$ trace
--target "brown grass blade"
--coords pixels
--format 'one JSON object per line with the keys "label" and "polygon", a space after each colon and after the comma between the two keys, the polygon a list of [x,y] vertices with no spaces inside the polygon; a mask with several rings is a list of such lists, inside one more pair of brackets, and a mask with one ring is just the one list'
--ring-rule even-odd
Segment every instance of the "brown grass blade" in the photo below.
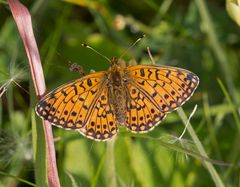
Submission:
{"label": "brown grass blade", "polygon": [[[39,99],[45,94],[46,90],[45,82],[42,67],[39,53],[36,41],[34,35],[33,31],[32,26],[31,16],[27,8],[23,5],[17,0],[8,0],[9,6],[12,13],[14,19],[16,23],[26,51],[29,62],[30,67],[36,93]],[[51,125],[44,121],[43,124],[45,135],[46,142],[47,146],[47,152],[48,174],[48,184],[52,187],[56,187],[60,186],[57,169],[56,163],[55,150]]]}

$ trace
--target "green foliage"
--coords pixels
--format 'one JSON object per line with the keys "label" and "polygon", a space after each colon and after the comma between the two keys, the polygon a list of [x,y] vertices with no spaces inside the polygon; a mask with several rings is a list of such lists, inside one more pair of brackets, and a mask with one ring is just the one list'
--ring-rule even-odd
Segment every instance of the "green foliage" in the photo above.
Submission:
{"label": "green foliage", "polygon": [[[139,37],[146,33],[145,38],[136,46],[127,52],[123,58],[128,61],[133,59],[140,63],[150,63],[146,48],[149,46],[156,63],[181,67],[196,73],[200,79],[200,85],[193,97],[179,110],[170,114],[157,128],[145,135],[134,135],[121,128],[118,137],[111,142],[95,142],[87,139],[78,133],[53,127],[59,175],[62,186],[178,186],[228,186],[233,187],[239,185],[240,141],[239,107],[240,101],[240,63],[240,47],[239,26],[231,20],[226,12],[224,1],[207,1],[199,0],[182,2],[169,0],[131,1],[115,1],[111,0],[92,1],[88,0],[48,1],[28,1],[26,5],[31,11],[35,34],[42,59],[47,87],[49,91],[64,83],[82,76],[77,73],[68,71],[69,63],[79,63],[87,74],[92,70],[101,71],[108,69],[109,63],[103,58],[86,48],[81,47],[81,43],[86,43],[110,58],[114,56],[118,57]],[[29,74],[27,57],[7,4],[0,0],[0,92],[1,96],[0,105],[0,186],[23,186],[36,184],[40,186],[46,186],[46,161],[44,139],[44,135],[41,124],[33,111],[36,104],[35,95]],[[196,104],[198,108],[187,127],[187,131],[182,138],[178,139],[186,125],[188,117]]]}

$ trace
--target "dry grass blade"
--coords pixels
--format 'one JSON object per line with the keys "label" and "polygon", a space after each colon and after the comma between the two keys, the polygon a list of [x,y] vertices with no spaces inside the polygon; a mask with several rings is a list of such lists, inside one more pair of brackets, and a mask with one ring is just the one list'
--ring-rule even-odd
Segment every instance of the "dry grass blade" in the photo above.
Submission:
{"label": "dry grass blade", "polygon": [[[18,0],[8,0],[9,5],[14,19],[17,25],[20,34],[23,41],[24,45],[28,58],[31,69],[31,72],[37,96],[41,96],[45,94],[46,89],[42,67],[38,49],[34,35],[32,27],[31,17],[29,12],[26,7],[21,4]],[[60,186],[57,170],[56,164],[55,151],[54,145],[51,125],[44,123],[43,124],[45,135],[47,146],[47,152],[48,174],[48,180],[49,186]]]}

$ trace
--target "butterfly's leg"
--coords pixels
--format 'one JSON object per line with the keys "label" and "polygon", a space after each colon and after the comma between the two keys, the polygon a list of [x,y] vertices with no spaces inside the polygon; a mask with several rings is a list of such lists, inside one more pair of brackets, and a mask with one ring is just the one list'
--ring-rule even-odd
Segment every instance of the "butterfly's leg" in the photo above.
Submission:
{"label": "butterfly's leg", "polygon": [[78,72],[80,75],[85,76],[86,75],[81,65],[80,65],[76,63],[69,63],[69,67],[70,71],[74,72]]}

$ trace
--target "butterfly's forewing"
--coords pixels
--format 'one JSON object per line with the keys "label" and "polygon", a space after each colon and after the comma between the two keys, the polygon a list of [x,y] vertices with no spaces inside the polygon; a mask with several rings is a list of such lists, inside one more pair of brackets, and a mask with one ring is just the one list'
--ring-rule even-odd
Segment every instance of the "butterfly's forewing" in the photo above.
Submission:
{"label": "butterfly's forewing", "polygon": [[164,66],[156,66],[140,65],[135,66],[129,66],[127,69],[128,74],[130,77],[132,83],[144,96],[144,97],[148,98],[151,103],[157,108],[159,112],[168,113],[176,109],[184,104],[192,95],[199,84],[199,80],[197,76],[193,73],[189,71],[180,68]]}
{"label": "butterfly's forewing", "polygon": [[144,93],[130,82],[127,86],[128,93],[127,106],[127,110],[126,115],[127,113],[127,119],[126,126],[131,132],[138,133],[143,133],[152,130],[156,125],[160,123],[160,121],[167,115],[157,109],[157,104],[153,103],[149,98],[144,95]]}
{"label": "butterfly's forewing", "polygon": [[[99,72],[88,75],[84,77],[61,86],[48,94],[39,102],[36,108],[36,111],[41,118],[48,121],[54,125],[67,129],[77,129],[84,135],[90,138],[98,140],[103,140],[109,138],[115,134],[117,129],[114,118],[116,118],[112,112],[108,103],[104,103],[105,105],[105,110],[108,110],[108,122],[104,123],[102,122],[107,118],[102,114],[100,114],[103,107],[99,105],[103,102],[101,97],[106,90],[106,81],[104,72]],[[110,131],[107,131],[102,127],[104,124],[109,125],[111,124],[111,128],[109,127]],[[94,125],[91,125],[94,120],[95,121]],[[97,122],[95,119],[97,115]],[[110,133],[107,135],[103,134]]]}

